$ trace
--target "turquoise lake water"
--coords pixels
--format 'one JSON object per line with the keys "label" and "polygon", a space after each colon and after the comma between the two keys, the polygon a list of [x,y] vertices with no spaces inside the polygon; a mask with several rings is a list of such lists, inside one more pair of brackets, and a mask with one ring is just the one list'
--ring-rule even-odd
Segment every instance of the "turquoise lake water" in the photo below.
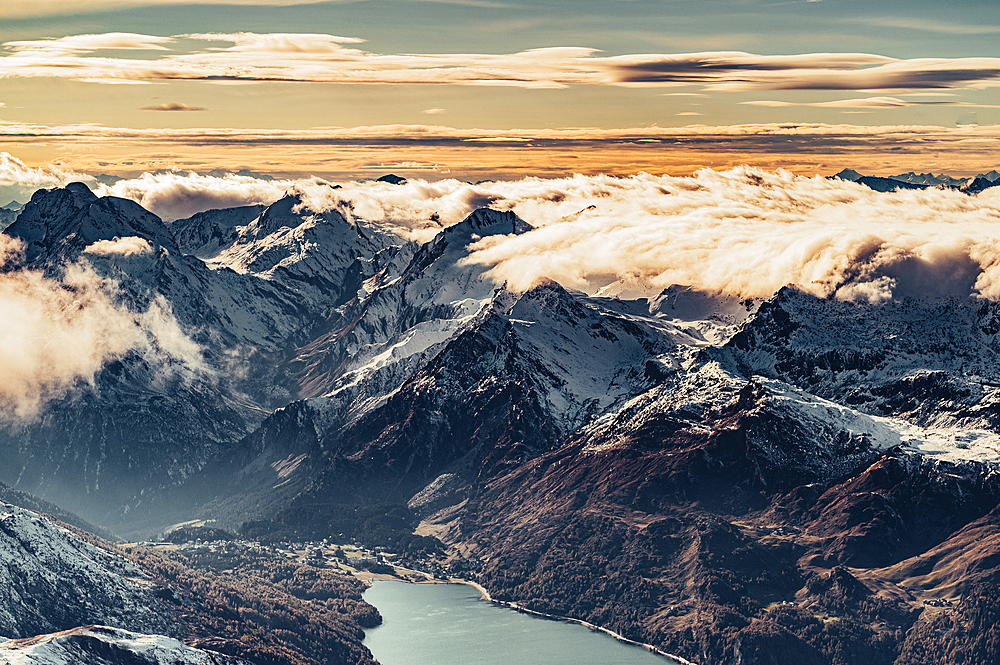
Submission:
{"label": "turquoise lake water", "polygon": [[471,586],[458,584],[413,584],[390,581],[377,581],[364,594],[365,600],[378,608],[383,617],[383,625],[366,631],[365,644],[382,665],[675,665],[673,661],[582,626],[530,616],[482,600],[478,591]]}

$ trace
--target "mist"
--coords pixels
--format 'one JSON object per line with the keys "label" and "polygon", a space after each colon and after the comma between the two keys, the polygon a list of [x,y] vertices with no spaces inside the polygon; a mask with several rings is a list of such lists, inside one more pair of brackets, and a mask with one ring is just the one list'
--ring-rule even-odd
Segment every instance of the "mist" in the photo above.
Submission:
{"label": "mist", "polygon": [[121,180],[111,185],[100,185],[95,193],[100,196],[114,196],[133,200],[166,221],[182,219],[207,210],[257,204],[269,204],[280,199],[288,188],[294,185],[294,180],[269,180],[232,174],[220,177],[190,173],[144,173],[138,178]]}
{"label": "mist", "polygon": [[0,233],[0,318],[4,323],[0,330],[0,419],[29,421],[39,414],[46,403],[82,386],[93,386],[97,375],[106,364],[129,354],[141,353],[162,376],[179,371],[205,371],[200,348],[182,332],[166,301],[157,298],[145,312],[133,312],[115,300],[116,285],[98,275],[85,261],[62,268],[56,278],[38,271],[15,268],[21,249],[20,242]]}

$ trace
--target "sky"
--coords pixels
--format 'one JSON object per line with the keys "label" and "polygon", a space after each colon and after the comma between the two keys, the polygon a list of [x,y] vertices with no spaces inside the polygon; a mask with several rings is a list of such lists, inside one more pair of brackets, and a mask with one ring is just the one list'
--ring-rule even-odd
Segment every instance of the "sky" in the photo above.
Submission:
{"label": "sky", "polygon": [[829,176],[845,167],[883,176],[912,170],[965,176],[998,168],[1000,136],[1000,2],[865,0],[541,0],[364,0],[360,1],[226,0],[213,4],[172,0],[4,0],[0,11],[0,150],[34,171],[133,177],[161,170],[248,171],[282,177],[369,178],[392,172],[411,177],[467,180],[639,173],[686,175],[705,167],[721,169],[743,164]]}

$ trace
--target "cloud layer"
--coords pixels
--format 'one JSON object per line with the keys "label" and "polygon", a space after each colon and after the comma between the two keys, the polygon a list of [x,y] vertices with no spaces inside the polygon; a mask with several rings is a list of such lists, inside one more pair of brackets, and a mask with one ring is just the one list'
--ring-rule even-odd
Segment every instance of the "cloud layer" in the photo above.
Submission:
{"label": "cloud layer", "polygon": [[873,302],[908,295],[977,295],[1000,300],[1000,187],[972,197],[952,190],[902,191],[886,195],[847,181],[742,167],[723,172],[703,170],[690,177],[640,175],[624,178],[601,176],[472,184],[451,180],[432,183],[413,179],[401,187],[379,183],[345,183],[343,189],[303,188],[310,204],[404,229],[422,241],[481,206],[512,210],[538,229],[516,237],[490,236],[476,244],[468,262],[490,267],[490,276],[520,290],[546,279],[592,293],[616,283],[616,290],[655,293],[674,283],[746,297],[767,297],[786,284],[795,284],[818,295]]}
{"label": "cloud layer", "polygon": [[482,206],[513,211],[538,229],[517,237],[492,236],[477,243],[468,261],[489,267],[494,280],[522,290],[546,278],[592,293],[614,284],[612,291],[655,293],[670,285],[679,284],[745,297],[766,297],[790,283],[820,295],[873,302],[906,295],[979,295],[1000,301],[1000,186],[973,197],[953,190],[935,189],[880,193],[853,182],[745,167],[725,171],[701,170],[689,178],[639,174],[631,177],[591,176],[470,183],[452,179],[432,182],[412,177],[402,185],[371,181],[345,181],[335,189],[323,180],[267,181],[247,177],[211,178],[197,175],[145,176],[107,189],[163,211],[206,205],[214,186],[230,205],[275,200],[289,190],[299,193],[313,210],[337,209],[347,218],[384,224],[421,243]]}
{"label": "cloud layer", "polygon": [[[386,54],[359,49],[363,39],[322,34],[198,34],[164,37],[127,33],[76,35],[55,39],[11,41],[3,45],[7,53],[0,57],[0,78],[56,77],[98,82],[144,82],[173,80],[219,82],[297,82],[355,84],[437,84],[511,86],[534,88],[559,88],[573,85],[673,86],[694,85],[717,91],[773,90],[883,90],[952,88],[962,86],[986,87],[1000,85],[1000,58],[984,57],[900,59],[865,53],[812,53],[789,55],[762,55],[736,51],[600,56],[596,49],[581,47],[546,47],[505,54],[460,53]],[[115,51],[144,51],[144,57],[117,57]]]}
{"label": "cloud layer", "polygon": [[3,196],[22,197],[18,200],[25,200],[35,189],[61,186],[73,181],[88,181],[93,179],[89,176],[53,166],[31,167],[19,159],[6,152],[0,152],[0,192]]}
{"label": "cloud layer", "polygon": [[154,174],[146,173],[137,178],[118,181],[113,186],[101,185],[96,191],[99,196],[115,196],[133,200],[167,221],[185,218],[206,210],[257,204],[269,204],[281,198],[295,182],[290,180],[267,180],[253,177],[230,174],[223,176],[211,176],[192,173],[166,173]]}

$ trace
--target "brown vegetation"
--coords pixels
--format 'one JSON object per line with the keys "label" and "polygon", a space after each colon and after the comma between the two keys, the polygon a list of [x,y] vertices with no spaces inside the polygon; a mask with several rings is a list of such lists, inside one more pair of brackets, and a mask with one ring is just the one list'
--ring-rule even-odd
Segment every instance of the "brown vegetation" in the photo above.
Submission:
{"label": "brown vegetation", "polygon": [[364,635],[361,626],[375,626],[382,620],[376,610],[361,599],[362,583],[349,577],[298,563],[266,557],[203,557],[174,554],[172,559],[148,549],[135,548],[128,555],[154,576],[162,586],[162,591],[177,607],[179,619],[186,633],[180,637],[191,645],[245,658],[259,665],[292,665],[375,664],[371,654],[361,643]]}

